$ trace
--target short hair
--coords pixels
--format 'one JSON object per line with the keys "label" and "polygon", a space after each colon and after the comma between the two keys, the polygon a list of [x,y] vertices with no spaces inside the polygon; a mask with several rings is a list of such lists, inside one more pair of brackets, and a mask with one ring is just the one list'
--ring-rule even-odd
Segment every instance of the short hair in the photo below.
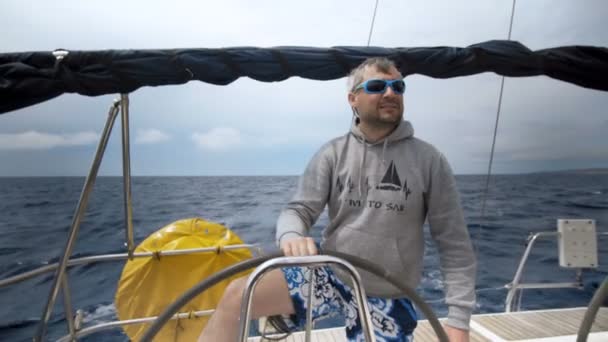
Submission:
{"label": "short hair", "polygon": [[365,60],[350,72],[348,76],[348,88],[349,92],[353,92],[358,85],[363,82],[363,75],[367,67],[375,67],[377,71],[384,73],[389,73],[391,68],[398,69],[395,63],[391,60],[385,57],[372,57]]}

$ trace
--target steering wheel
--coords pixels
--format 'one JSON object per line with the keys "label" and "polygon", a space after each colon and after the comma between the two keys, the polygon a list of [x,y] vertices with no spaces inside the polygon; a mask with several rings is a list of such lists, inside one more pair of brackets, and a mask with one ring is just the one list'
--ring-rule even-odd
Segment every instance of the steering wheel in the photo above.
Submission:
{"label": "steering wheel", "polygon": [[[195,297],[207,289],[224,279],[238,273],[257,266],[271,259],[284,256],[283,253],[278,252],[270,255],[258,257],[246,260],[231,266],[203,280],[188,290],[166,308],[150,326],[141,339],[142,342],[150,342],[167,322],[186,304]],[[440,342],[449,342],[449,339],[431,308],[414,290],[407,286],[400,284],[395,277],[390,274],[383,268],[366,260],[355,256],[337,252],[324,251],[324,254],[343,259],[356,267],[364,270],[384,279],[402,291],[423,313],[431,325]]]}

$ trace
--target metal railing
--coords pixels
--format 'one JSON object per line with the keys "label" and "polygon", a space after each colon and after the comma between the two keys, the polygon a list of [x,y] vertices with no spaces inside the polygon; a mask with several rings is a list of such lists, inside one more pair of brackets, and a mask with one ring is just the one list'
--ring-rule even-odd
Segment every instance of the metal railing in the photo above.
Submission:
{"label": "metal railing", "polygon": [[[254,254],[261,255],[262,251],[259,246],[250,244],[241,244],[239,245],[232,245],[221,247],[208,247],[189,249],[173,250],[169,251],[145,252],[134,253],[132,258],[159,257],[203,253],[212,252],[216,253],[223,250],[250,249]],[[80,258],[70,259],[67,263],[67,267],[70,267],[92,263],[114,261],[118,261],[130,259],[128,253],[119,253],[117,254],[106,254],[90,256]],[[14,284],[34,277],[46,273],[54,271],[58,267],[59,263],[54,263],[32,270],[7,278],[0,280],[0,288]]]}
{"label": "metal railing", "polygon": [[[63,252],[55,269],[55,274],[49,295],[41,316],[41,319],[34,337],[34,341],[41,342],[46,334],[46,329],[61,285],[64,290],[63,294],[65,298],[69,297],[67,286],[67,281],[65,280],[67,263],[72,253],[73,248],[80,229],[80,225],[86,211],[89,197],[92,191],[97,175],[118,111],[119,100],[115,100],[109,111],[107,120],[96,151],[95,156],[83,188],[75,211],[66,243]],[[66,313],[71,312],[71,308],[65,308]],[[68,299],[65,303],[69,303]]]}
{"label": "metal railing", "polygon": [[[513,279],[512,281],[504,286],[508,291],[505,302],[505,312],[519,311],[521,308],[521,302],[524,289],[545,289],[568,288],[583,288],[582,279],[582,268],[577,268],[574,282],[546,283],[521,283],[521,281],[526,263],[533,247],[536,241],[540,238],[558,238],[560,233],[558,232],[538,232],[540,233],[529,234],[527,241],[527,246],[521,259]],[[597,236],[608,236],[608,232],[598,232]]]}
{"label": "metal railing", "polygon": [[[216,254],[223,251],[229,251],[243,249],[248,249],[256,256],[263,255],[262,249],[258,245],[246,244],[239,244],[220,247],[208,247],[166,251],[133,253],[130,258],[129,253],[97,255],[74,259],[70,259],[66,264],[67,267],[103,262],[129,260],[133,258],[155,258],[197,254],[202,253],[211,253]],[[63,290],[65,311],[65,316],[68,326],[68,334],[56,340],[64,342],[74,341],[80,338],[102,331],[109,330],[127,325],[142,324],[156,321],[157,316],[135,318],[127,320],[120,320],[98,324],[82,328],[83,313],[81,310],[77,310],[74,316],[70,298],[70,293],[67,284],[67,270],[61,284]],[[40,275],[54,271],[59,267],[59,263],[55,263],[26,272],[7,278],[0,280],[0,287],[8,286],[14,284],[27,280]],[[201,310],[201,311],[178,313],[171,318],[172,320],[199,317],[211,315],[215,310]]]}
{"label": "metal railing", "polygon": [[[176,250],[166,251],[135,253],[130,257],[128,253],[99,255],[69,260],[67,264],[68,267],[100,262],[117,261],[125,260],[135,258],[151,258],[168,257],[182,255],[189,255],[201,253],[211,253],[215,254],[219,252],[243,249],[249,249],[255,255],[262,255],[262,249],[258,245],[244,244],[219,247],[210,247]],[[127,325],[143,324],[153,322],[157,319],[157,316],[135,318],[127,320],[120,320],[102,323],[87,327],[82,327],[83,312],[77,309],[76,316],[72,314],[71,306],[68,295],[65,300],[65,305],[71,309],[66,310],[65,316],[68,326],[68,334],[58,339],[57,341],[65,342],[74,341],[80,338],[102,331],[109,330]],[[36,276],[56,270],[59,264],[56,263],[9,278],[4,279],[0,281],[0,287],[18,283]],[[216,310],[203,310],[199,311],[178,313],[173,316],[170,320],[185,319],[207,316],[211,315]]]}

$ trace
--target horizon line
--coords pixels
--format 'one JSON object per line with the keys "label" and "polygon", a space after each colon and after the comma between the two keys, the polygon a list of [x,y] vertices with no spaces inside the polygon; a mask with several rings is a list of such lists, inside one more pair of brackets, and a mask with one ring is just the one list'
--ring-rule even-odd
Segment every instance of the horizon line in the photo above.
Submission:
{"label": "horizon line", "polygon": [[[132,174],[131,177],[298,177],[302,174],[217,174],[167,175],[142,175]],[[518,172],[508,172],[492,173],[489,175],[521,175],[543,173],[604,173],[608,174],[608,168],[583,168],[579,169],[571,169],[553,170]],[[57,178],[61,177],[78,178],[86,177],[86,175],[0,175],[0,178]],[[455,173],[454,176],[487,176],[487,173]],[[103,174],[96,177],[105,177],[122,178],[123,174]]]}

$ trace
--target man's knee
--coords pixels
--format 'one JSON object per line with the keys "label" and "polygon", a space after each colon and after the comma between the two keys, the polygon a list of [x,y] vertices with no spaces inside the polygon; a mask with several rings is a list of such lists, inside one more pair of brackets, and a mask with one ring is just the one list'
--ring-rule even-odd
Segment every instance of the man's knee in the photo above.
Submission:
{"label": "man's knee", "polygon": [[218,308],[219,309],[225,310],[233,312],[238,312],[240,309],[243,292],[247,282],[247,277],[242,277],[236,279],[229,283],[224,292],[222,299]]}
{"label": "man's knee", "polygon": [[[251,317],[255,319],[261,316],[280,314],[290,314],[294,312],[289,291],[281,270],[273,270],[262,277],[256,287],[252,297],[252,308]],[[237,316],[241,309],[241,304],[244,290],[248,281],[248,277],[246,276],[232,281],[227,287],[217,309],[225,313],[229,313]]]}

